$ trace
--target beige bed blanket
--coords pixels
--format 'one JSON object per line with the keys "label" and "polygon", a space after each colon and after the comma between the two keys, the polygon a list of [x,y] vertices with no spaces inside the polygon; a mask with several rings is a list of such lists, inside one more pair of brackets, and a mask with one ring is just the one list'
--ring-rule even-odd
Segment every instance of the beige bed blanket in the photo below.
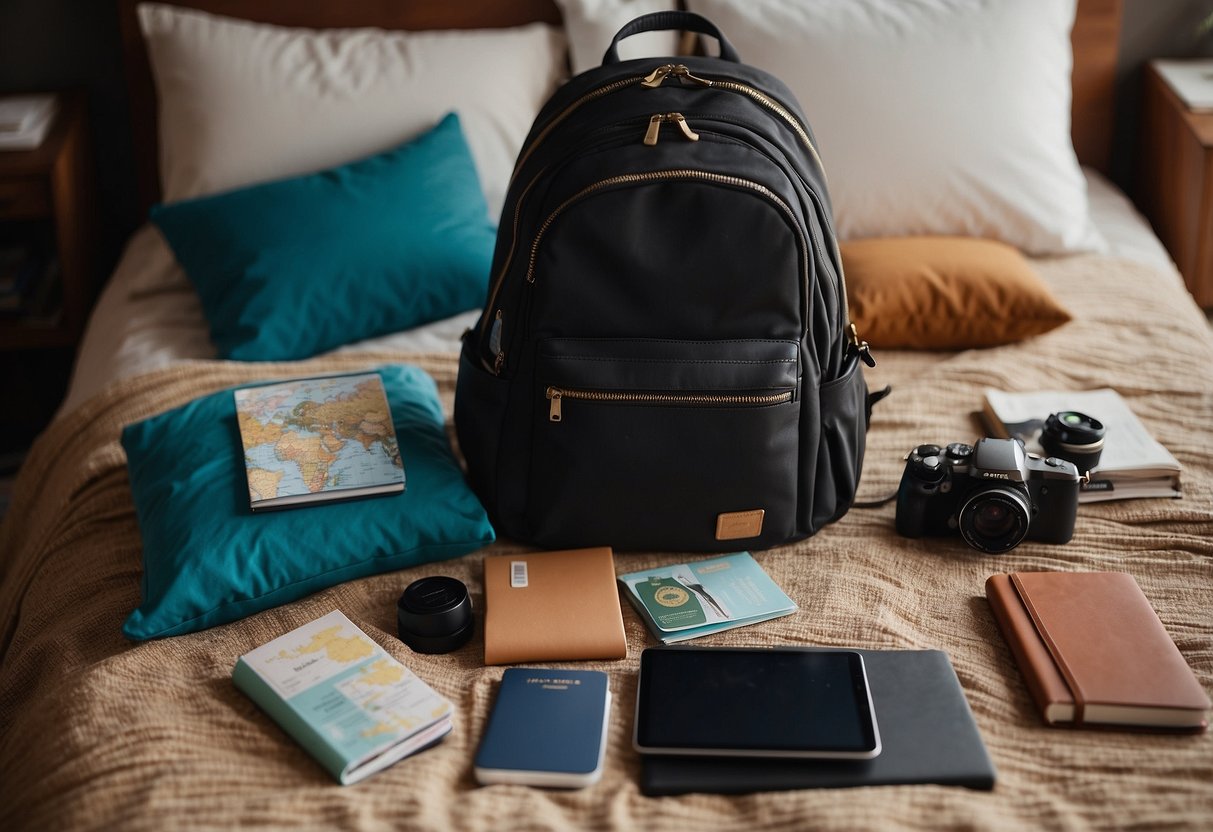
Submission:
{"label": "beige bed blanket", "polygon": [[[984,579],[993,572],[1036,569],[1128,571],[1134,575],[1208,691],[1213,685],[1213,336],[1173,275],[1125,262],[1091,257],[1043,262],[1039,267],[1077,320],[1045,337],[999,349],[933,355],[881,352],[869,383],[896,387],[873,420],[861,492],[870,498],[895,488],[907,449],[921,442],[971,440],[978,432],[970,417],[985,385],[1014,389],[1115,387],[1184,466],[1183,500],[1138,500],[1082,506],[1074,540],[1064,547],[1025,543],[1003,557],[982,556],[955,540],[908,541],[893,533],[893,507],[854,511],[809,541],[758,554],[758,560],[802,609],[793,616],[705,639],[708,644],[779,644],[942,649],[951,657],[1000,776],[993,793],[933,785],[649,799],[638,792],[639,758],[629,747],[638,653],[653,641],[628,605],[624,609],[630,655],[623,661],[580,665],[607,670],[616,696],[604,779],[591,789],[567,792],[474,784],[470,764],[503,669],[482,666],[482,638],[447,656],[414,655],[394,638],[394,601],[404,586],[421,575],[443,572],[464,580],[480,608],[482,554],[348,583],[232,625],[144,644],[126,642],[118,630],[139,599],[140,545],[119,438],[121,426],[222,387],[252,380],[410,359],[435,375],[450,407],[456,365],[450,356],[373,355],[284,365],[188,364],[120,383],[53,425],[32,450],[0,537],[0,738],[0,829],[161,829],[266,826],[459,829],[675,828],[679,829],[1213,827],[1213,737],[1054,729],[1043,726],[982,596]],[[456,728],[444,743],[352,787],[340,787],[229,681],[238,655],[336,607],[456,704]],[[617,556],[620,572],[685,559],[678,553],[640,552]],[[485,552],[516,548],[502,541]]]}

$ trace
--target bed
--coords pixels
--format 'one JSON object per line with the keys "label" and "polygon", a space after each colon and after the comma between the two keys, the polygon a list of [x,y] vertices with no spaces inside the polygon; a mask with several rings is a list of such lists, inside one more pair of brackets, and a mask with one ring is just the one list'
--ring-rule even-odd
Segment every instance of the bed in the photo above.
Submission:
{"label": "bed", "polygon": [[[1074,320],[1033,338],[995,348],[935,351],[880,349],[867,383],[895,390],[877,409],[868,436],[860,498],[880,496],[896,488],[907,450],[922,442],[971,440],[983,386],[1014,390],[1114,387],[1183,466],[1183,499],[1114,501],[1081,505],[1075,538],[1064,546],[1025,543],[1003,556],[983,556],[952,539],[900,539],[893,530],[893,507],[856,509],[808,540],[758,553],[760,564],[801,607],[796,615],[710,637],[711,644],[810,645],[947,651],[999,775],[993,792],[924,785],[648,798],[638,788],[640,760],[630,745],[638,652],[655,643],[631,608],[623,608],[630,655],[622,661],[577,663],[606,671],[615,697],[603,780],[579,792],[475,785],[471,761],[503,669],[483,666],[483,636],[448,656],[413,654],[395,638],[394,601],[405,585],[426,574],[446,573],[466,582],[477,609],[483,605],[482,557],[525,548],[507,539],[460,558],[351,580],[224,626],[134,643],[119,628],[140,599],[141,541],[120,434],[125,426],[234,384],[406,362],[434,378],[450,426],[460,334],[475,321],[478,309],[297,361],[217,360],[202,307],[164,240],[150,224],[135,234],[92,315],[65,403],[27,457],[0,535],[0,824],[9,829],[251,827],[475,829],[664,828],[1207,828],[1213,820],[1213,738],[1050,728],[1042,723],[983,596],[984,579],[997,571],[1112,570],[1132,573],[1207,692],[1213,689],[1213,456],[1207,447],[1213,420],[1213,333],[1148,225],[1108,180],[1112,76],[1121,5],[1113,0],[1081,0],[1073,33],[1073,138],[1101,251],[1033,257],[1032,265]],[[336,608],[455,704],[456,728],[442,744],[352,787],[339,787],[230,681],[237,656]],[[281,26],[461,29],[559,23],[593,3],[354,3],[195,0],[187,6]],[[149,206],[159,194],[155,95],[133,1],[121,7],[143,199]],[[685,560],[686,552],[618,552],[619,573]]]}

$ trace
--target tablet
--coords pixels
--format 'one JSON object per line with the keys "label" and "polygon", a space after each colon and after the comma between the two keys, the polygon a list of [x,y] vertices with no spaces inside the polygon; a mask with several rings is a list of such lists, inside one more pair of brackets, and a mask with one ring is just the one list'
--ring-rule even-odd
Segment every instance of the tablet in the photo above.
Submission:
{"label": "tablet", "polygon": [[644,754],[808,758],[872,759],[880,753],[881,743],[862,656],[858,652],[786,647],[774,648],[740,647],[721,648],[676,646],[646,649],[641,655],[633,746]]}

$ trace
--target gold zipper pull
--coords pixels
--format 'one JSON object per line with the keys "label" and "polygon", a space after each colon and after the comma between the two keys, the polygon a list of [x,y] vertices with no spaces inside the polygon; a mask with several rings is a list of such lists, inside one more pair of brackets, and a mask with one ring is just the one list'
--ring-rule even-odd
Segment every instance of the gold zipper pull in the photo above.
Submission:
{"label": "gold zipper pull", "polygon": [[667,118],[675,122],[685,137],[690,141],[698,141],[701,137],[691,129],[684,116],[680,113],[671,113]]}
{"label": "gold zipper pull", "polygon": [[675,64],[667,64],[656,67],[640,84],[647,88],[654,88],[659,87],[670,74],[676,70]]}
{"label": "gold zipper pull", "polygon": [[550,401],[549,420],[553,422],[559,422],[562,420],[561,405],[563,392],[558,388],[552,387],[548,387],[546,391],[546,396]]}
{"label": "gold zipper pull", "polygon": [[685,64],[680,64],[671,68],[671,73],[682,81],[689,81],[701,86],[710,87],[714,85],[713,81],[693,75]]}
{"label": "gold zipper pull", "polygon": [[648,146],[655,146],[658,142],[661,125],[665,118],[664,114],[654,114],[650,119],[643,143]]}
{"label": "gold zipper pull", "polygon": [[855,324],[852,321],[849,325],[850,337],[851,343],[856,349],[860,358],[868,367],[876,367],[876,362],[870,351],[870,345],[866,341],[861,339],[859,335]]}

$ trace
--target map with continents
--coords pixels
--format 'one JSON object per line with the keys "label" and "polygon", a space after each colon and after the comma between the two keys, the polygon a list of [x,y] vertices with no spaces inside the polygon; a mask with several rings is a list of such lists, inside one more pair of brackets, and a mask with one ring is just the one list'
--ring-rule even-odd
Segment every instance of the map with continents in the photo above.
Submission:
{"label": "map with continents", "polygon": [[349,495],[352,490],[362,493],[401,491],[405,475],[381,378],[372,372],[367,374],[304,379],[235,391],[235,400],[252,504],[289,503]]}

